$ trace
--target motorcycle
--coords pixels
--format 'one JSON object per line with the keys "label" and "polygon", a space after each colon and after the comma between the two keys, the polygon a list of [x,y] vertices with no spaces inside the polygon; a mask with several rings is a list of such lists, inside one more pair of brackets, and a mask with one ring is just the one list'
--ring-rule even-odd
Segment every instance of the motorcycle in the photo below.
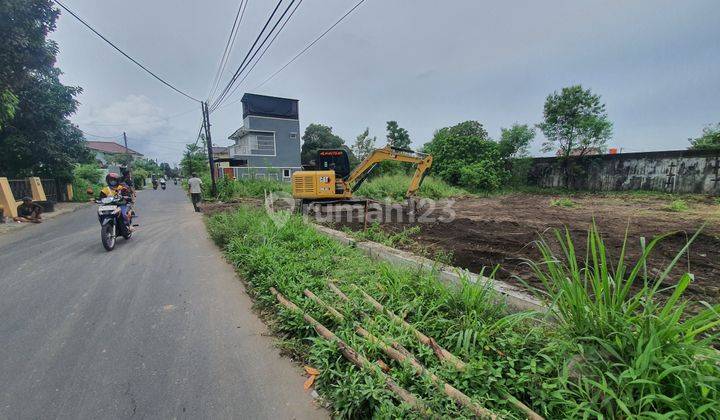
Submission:
{"label": "motorcycle", "polygon": [[157,180],[153,180],[152,183],[154,191],[155,190],[157,190],[158,184]]}
{"label": "motorcycle", "polygon": [[161,180],[160,183],[162,190],[165,190],[166,188],[166,182],[163,180]]}
{"label": "motorcycle", "polygon": [[177,185],[178,181],[177,178],[175,178],[173,179],[174,185]]}
{"label": "motorcycle", "polygon": [[[128,241],[131,238],[133,233],[130,227],[130,224],[126,223],[122,215],[120,206],[124,205],[128,202],[123,197],[107,197],[95,201],[98,205],[98,216],[101,227],[101,238],[104,248],[108,251],[112,251],[116,243],[117,236],[121,236]],[[129,215],[132,215],[130,208]]]}

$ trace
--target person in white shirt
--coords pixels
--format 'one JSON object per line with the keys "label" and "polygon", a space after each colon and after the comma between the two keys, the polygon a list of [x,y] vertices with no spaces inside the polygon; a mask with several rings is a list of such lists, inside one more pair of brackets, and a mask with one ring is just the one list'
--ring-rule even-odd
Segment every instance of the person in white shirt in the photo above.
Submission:
{"label": "person in white shirt", "polygon": [[202,191],[201,187],[203,183],[201,179],[197,177],[197,173],[192,173],[192,177],[188,179],[188,184],[192,202],[195,210],[195,212],[201,212],[200,207],[199,209],[198,204],[202,199]]}

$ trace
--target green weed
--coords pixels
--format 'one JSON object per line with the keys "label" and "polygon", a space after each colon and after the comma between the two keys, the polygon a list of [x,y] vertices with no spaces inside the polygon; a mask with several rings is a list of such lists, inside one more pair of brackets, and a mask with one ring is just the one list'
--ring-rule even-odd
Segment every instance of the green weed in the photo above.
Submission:
{"label": "green weed", "polygon": [[[587,235],[585,257],[579,256],[568,230],[554,232],[562,253],[556,254],[548,240],[542,239],[536,244],[543,257],[541,262],[529,262],[536,276],[543,283],[552,314],[565,332],[579,342],[581,350],[577,357],[583,362],[572,368],[580,380],[567,382],[558,393],[567,397],[562,406],[573,417],[652,417],[660,413],[683,418],[718,418],[720,414],[720,355],[709,345],[718,339],[718,332],[712,332],[720,323],[719,304],[691,317],[686,312],[688,302],[681,297],[693,278],[691,274],[685,274],[673,285],[668,281],[670,273],[690,245],[695,236],[655,278],[648,275],[648,256],[665,237],[658,237],[645,246],[639,260],[630,262],[625,259],[626,239],[616,260],[612,261],[597,227],[593,225]],[[658,299],[660,290],[673,293],[666,299]]]}
{"label": "green weed", "polygon": [[416,226],[405,228],[398,232],[394,233],[388,233],[384,231],[379,223],[375,222],[364,231],[355,231],[347,230],[345,231],[358,240],[366,240],[380,243],[390,247],[403,246],[414,244],[412,237],[416,235],[420,232],[420,227]]}
{"label": "green weed", "polygon": [[560,198],[551,200],[550,205],[556,207],[572,208],[576,205],[575,202],[570,199],[566,197],[565,197]]}
{"label": "green weed", "polygon": [[684,212],[689,210],[689,206],[685,200],[678,199],[673,201],[665,208],[669,211],[678,212]]}

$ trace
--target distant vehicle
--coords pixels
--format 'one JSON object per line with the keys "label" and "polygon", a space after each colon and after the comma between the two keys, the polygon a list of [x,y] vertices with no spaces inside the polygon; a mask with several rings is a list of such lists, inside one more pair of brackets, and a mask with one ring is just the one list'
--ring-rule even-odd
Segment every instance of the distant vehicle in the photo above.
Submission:
{"label": "distant vehicle", "polygon": [[[98,216],[101,227],[101,238],[104,248],[108,251],[113,250],[116,243],[117,236],[121,236],[127,240],[131,238],[133,233],[130,224],[126,223],[121,211],[121,205],[127,204],[126,200],[121,197],[115,196],[113,197],[108,197],[95,201],[98,205]],[[128,214],[132,214],[131,209]]]}

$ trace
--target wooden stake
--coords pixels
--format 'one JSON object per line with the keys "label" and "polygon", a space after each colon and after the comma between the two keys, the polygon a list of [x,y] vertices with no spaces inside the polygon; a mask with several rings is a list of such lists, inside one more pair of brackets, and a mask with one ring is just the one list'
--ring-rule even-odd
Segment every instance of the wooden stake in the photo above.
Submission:
{"label": "wooden stake", "polygon": [[272,286],[270,291],[282,305],[294,312],[302,315],[305,321],[313,327],[318,334],[327,340],[336,343],[341,352],[345,357],[359,368],[369,370],[379,376],[385,381],[386,387],[390,390],[402,401],[406,403],[419,412],[424,415],[428,415],[429,411],[423,402],[406,390],[398,385],[377,366],[368,361],[365,357],[357,352],[340,339],[332,332],[309,315],[305,313],[292,302],[287,299]]}

